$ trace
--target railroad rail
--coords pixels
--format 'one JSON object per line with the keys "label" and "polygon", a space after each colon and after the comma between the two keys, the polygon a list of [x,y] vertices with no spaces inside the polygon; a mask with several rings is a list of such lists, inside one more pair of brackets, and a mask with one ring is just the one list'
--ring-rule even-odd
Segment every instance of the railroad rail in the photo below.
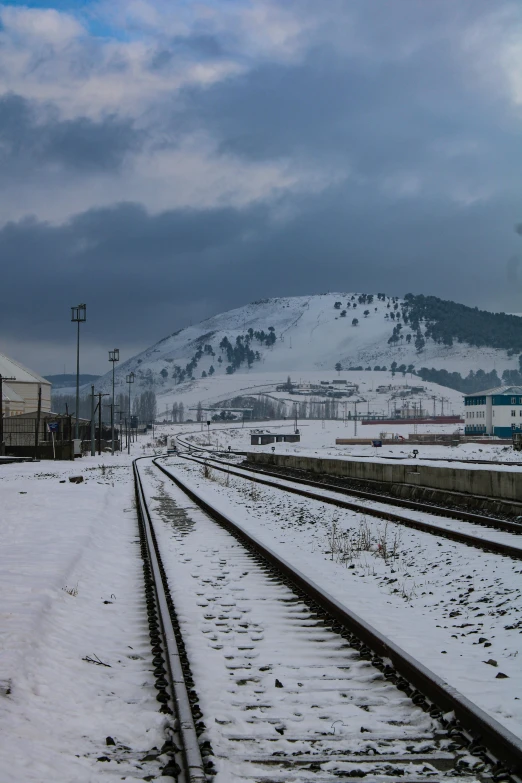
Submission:
{"label": "railroad rail", "polygon": [[[469,781],[518,781],[522,772],[522,741],[335,599],[230,518],[216,510],[195,491],[156,459],[151,461],[178,494],[178,514],[186,514],[188,497],[190,514],[200,513],[203,539],[181,531],[184,542],[194,542],[184,554],[193,579],[198,566],[211,565],[216,577],[203,568],[201,582],[216,601],[214,590],[225,596],[226,574],[236,592],[239,578],[251,575],[257,591],[244,611],[251,612],[268,601],[269,618],[287,618],[285,626],[277,626],[275,650],[281,650],[298,640],[303,649],[303,658],[286,667],[284,684],[275,679],[275,688],[287,688],[277,708],[287,704],[286,720],[274,711],[264,684],[271,666],[254,666],[260,649],[272,651],[268,642],[242,640],[241,667],[233,657],[229,634],[233,629],[228,608],[201,617],[215,630],[224,626],[222,639],[228,642],[223,655],[231,672],[240,668],[242,679],[236,682],[251,694],[241,699],[242,688],[232,689],[232,703],[248,728],[242,732],[224,731],[222,749],[205,744],[205,766],[197,753],[198,723],[204,730],[205,722],[230,723],[232,718],[207,714],[195,695],[200,682],[194,682],[183,648],[183,635],[199,624],[191,614],[188,626],[172,620],[175,610],[167,585],[175,581],[183,559],[177,559],[174,574],[161,558],[139,467],[134,463],[137,499],[142,523],[148,610],[153,609],[153,651],[160,667],[160,701],[178,717],[171,729],[175,733],[173,764],[180,764],[179,780],[196,781],[211,780],[215,770],[212,759],[231,775],[221,779],[262,783],[325,783],[347,777],[367,777],[373,781],[421,783],[426,780],[465,779]],[[215,632],[211,655],[220,657],[223,645]],[[265,634],[251,621],[251,639],[262,640]],[[305,717],[299,711],[307,703],[307,693],[315,710]],[[364,715],[370,727],[353,730],[355,710],[357,727]],[[253,693],[260,694],[257,704],[247,704]],[[185,741],[193,752],[191,768],[186,749]],[[173,673],[170,685],[165,682],[169,667]],[[190,721],[184,711],[190,708],[195,712]],[[201,551],[209,541],[207,561]],[[246,635],[245,622],[235,630]],[[152,605],[152,594],[159,597]],[[221,599],[220,606],[230,605]]]}
{"label": "railroad rail", "polygon": [[133,462],[136,503],[138,518],[147,610],[158,701],[162,704],[161,711],[173,717],[167,729],[164,749],[171,754],[161,774],[178,779],[181,772],[184,783],[206,783],[207,777],[205,768],[199,744],[193,709],[194,701],[190,694],[190,671],[173,604],[169,594],[164,570],[157,544],[138,466],[138,459]]}
{"label": "railroad rail", "polygon": [[[403,515],[348,500],[338,497],[334,497],[302,488],[292,484],[308,483],[308,481],[296,481],[287,477],[277,476],[286,483],[255,475],[258,471],[251,468],[244,472],[244,466],[238,469],[236,464],[220,460],[184,454],[179,455],[183,458],[201,464],[208,463],[215,469],[256,483],[274,488],[304,497],[402,525],[414,529],[451,540],[486,551],[521,560],[522,556],[522,544],[518,546],[505,542],[482,538],[474,535]],[[347,495],[352,495],[350,489],[343,492],[336,487],[326,487],[320,483],[321,489]],[[387,496],[377,502],[389,505]],[[434,514],[432,507],[428,506],[429,513]],[[490,518],[486,518],[488,523],[491,528]],[[376,497],[372,495],[370,499],[374,501]]]}
{"label": "railroad rail", "polygon": [[362,490],[352,484],[363,484],[372,483],[368,480],[347,479],[330,476],[320,479],[311,479],[303,475],[305,471],[281,467],[277,470],[258,465],[254,467],[248,463],[243,462],[242,468],[293,481],[303,484],[379,502],[391,505],[420,511],[473,523],[490,528],[507,531],[522,536],[522,524],[518,522],[462,510],[462,509],[400,498],[389,494],[366,489]]}

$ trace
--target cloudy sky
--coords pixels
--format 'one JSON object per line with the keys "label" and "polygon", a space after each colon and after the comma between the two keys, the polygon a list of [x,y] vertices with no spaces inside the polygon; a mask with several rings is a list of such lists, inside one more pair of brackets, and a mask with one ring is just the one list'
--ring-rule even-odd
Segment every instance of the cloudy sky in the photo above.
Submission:
{"label": "cloudy sky", "polygon": [[206,0],[43,0],[0,3],[0,349],[44,373],[73,371],[75,344],[69,306],[86,301],[89,312],[82,339],[84,371],[107,371],[107,349],[119,345],[123,359],[193,320],[260,298],[344,290],[429,293],[492,309],[522,312],[522,238],[513,227],[522,220],[522,3],[509,0]]}

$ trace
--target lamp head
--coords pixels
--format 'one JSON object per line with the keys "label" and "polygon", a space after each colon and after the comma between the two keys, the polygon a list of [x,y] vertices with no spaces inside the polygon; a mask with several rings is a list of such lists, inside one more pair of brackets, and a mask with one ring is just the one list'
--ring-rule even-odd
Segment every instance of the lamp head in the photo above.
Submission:
{"label": "lamp head", "polygon": [[86,304],[78,304],[80,305],[71,307],[71,322],[86,322]]}

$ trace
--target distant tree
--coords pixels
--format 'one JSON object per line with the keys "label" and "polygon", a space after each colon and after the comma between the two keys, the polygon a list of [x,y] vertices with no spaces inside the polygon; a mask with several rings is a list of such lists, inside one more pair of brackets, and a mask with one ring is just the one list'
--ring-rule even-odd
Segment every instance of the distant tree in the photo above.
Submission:
{"label": "distant tree", "polygon": [[197,405],[196,414],[196,421],[200,423],[203,419],[203,415],[202,404],[200,400]]}
{"label": "distant tree", "polygon": [[364,314],[364,317],[368,317],[370,313],[370,311],[369,310],[365,310],[363,314]]}
{"label": "distant tree", "polygon": [[180,423],[184,422],[184,406],[182,402],[180,404],[179,402],[178,415],[179,421]]}
{"label": "distant tree", "polygon": [[347,312],[346,310],[342,310],[340,314],[341,317],[346,317]]}
{"label": "distant tree", "polygon": [[163,379],[166,379],[168,376],[168,370],[165,368],[163,368],[160,373],[161,377],[162,375]]}
{"label": "distant tree", "polygon": [[406,341],[407,343],[411,343],[412,336],[411,333],[408,333],[406,336]]}
{"label": "distant tree", "polygon": [[212,364],[209,368],[208,373],[209,376],[212,376],[214,374],[215,370]]}
{"label": "distant tree", "polygon": [[353,318],[355,319],[352,319],[352,326],[357,327],[359,322],[357,318]]}
{"label": "distant tree", "polygon": [[335,301],[334,308],[336,309],[340,309],[342,304],[341,302],[337,301],[336,303]]}
{"label": "distant tree", "polygon": [[335,365],[335,370],[339,373],[341,372],[342,368],[342,366],[340,362],[338,361]]}
{"label": "distant tree", "polygon": [[207,372],[205,371],[203,371],[201,375],[202,378],[206,378],[207,376]]}

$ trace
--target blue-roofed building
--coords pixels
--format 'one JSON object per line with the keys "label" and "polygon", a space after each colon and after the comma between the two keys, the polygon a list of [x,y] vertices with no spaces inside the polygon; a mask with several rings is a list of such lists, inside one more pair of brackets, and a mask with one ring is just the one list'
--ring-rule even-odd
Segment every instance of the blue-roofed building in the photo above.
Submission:
{"label": "blue-roofed building", "polygon": [[503,438],[511,438],[514,431],[522,432],[522,386],[505,386],[464,396],[465,408],[465,435],[492,435]]}

